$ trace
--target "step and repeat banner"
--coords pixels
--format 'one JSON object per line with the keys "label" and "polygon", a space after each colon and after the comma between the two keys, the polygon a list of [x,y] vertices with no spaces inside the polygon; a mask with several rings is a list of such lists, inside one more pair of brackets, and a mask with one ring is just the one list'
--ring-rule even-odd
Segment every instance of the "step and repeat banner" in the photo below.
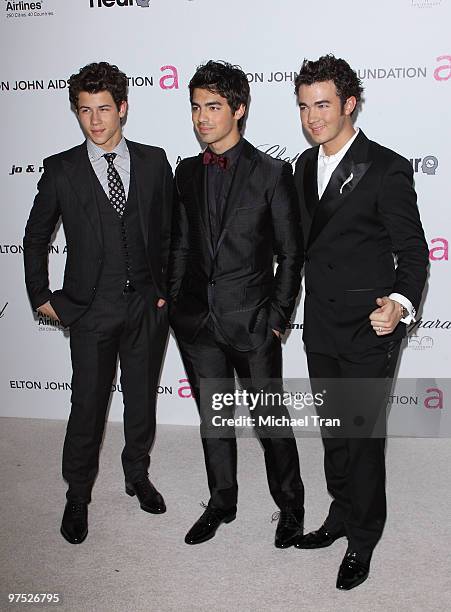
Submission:
{"label": "step and repeat banner", "polygon": [[[422,419],[437,419],[446,409],[446,394],[439,380],[449,376],[451,327],[449,241],[450,237],[451,97],[451,0],[380,0],[373,2],[323,0],[320,5],[312,0],[228,0],[222,3],[205,0],[55,0],[15,1],[0,0],[1,53],[0,88],[3,136],[0,157],[2,193],[0,233],[0,334],[1,340],[0,415],[66,419],[70,406],[70,365],[68,333],[52,321],[32,314],[24,286],[22,255],[23,232],[42,169],[42,158],[76,145],[84,139],[75,116],[69,108],[67,77],[89,62],[104,60],[118,65],[129,77],[129,111],[124,133],[129,139],[163,147],[174,170],[180,159],[199,153],[200,148],[192,129],[187,85],[197,65],[211,59],[223,59],[241,66],[250,80],[251,98],[245,137],[269,155],[294,162],[308,145],[302,133],[292,82],[304,58],[314,59],[329,52],[346,59],[357,71],[365,87],[365,100],[355,123],[372,139],[401,153],[412,162],[421,214],[430,250],[430,273],[422,309],[403,351],[399,377],[427,379],[412,392],[393,394],[391,402],[407,409],[417,406]],[[197,424],[196,410],[175,341],[171,335],[160,383],[158,417],[160,423]],[[284,346],[284,376],[302,379],[308,374],[302,341],[303,307],[301,298]],[[60,287],[65,259],[65,236],[60,226],[49,248],[51,289]],[[119,373],[112,390],[110,420],[122,419],[122,396]]]}

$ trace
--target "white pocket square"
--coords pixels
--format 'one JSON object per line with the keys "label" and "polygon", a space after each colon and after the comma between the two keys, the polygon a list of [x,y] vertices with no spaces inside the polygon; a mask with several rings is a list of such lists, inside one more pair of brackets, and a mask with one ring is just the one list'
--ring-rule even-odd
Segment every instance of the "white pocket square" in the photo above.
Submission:
{"label": "white pocket square", "polygon": [[343,191],[343,189],[345,186],[346,185],[352,181],[353,177],[353,173],[351,171],[351,173],[343,183],[340,188],[339,192],[340,192],[341,195]]}

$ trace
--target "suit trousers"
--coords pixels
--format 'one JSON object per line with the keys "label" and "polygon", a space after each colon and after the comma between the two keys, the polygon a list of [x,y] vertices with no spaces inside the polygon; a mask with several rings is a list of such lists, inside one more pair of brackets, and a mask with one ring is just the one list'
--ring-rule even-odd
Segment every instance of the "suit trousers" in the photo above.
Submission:
{"label": "suit trousers", "polygon": [[72,383],[71,410],[64,444],[62,466],[63,476],[69,485],[67,497],[90,501],[92,488],[98,471],[99,455],[118,356],[120,361],[124,411],[123,416],[125,444],[122,454],[122,463],[126,481],[134,482],[147,475],[150,460],[149,453],[154,440],[156,425],[156,398],[158,381],[168,330],[166,307],[159,309],[150,306],[138,292],[121,295],[113,299],[97,293],[89,309],[70,329],[70,342],[72,366]]}
{"label": "suit trousers", "polygon": [[313,392],[323,393],[327,389],[327,400],[323,406],[317,409],[319,415],[327,418],[338,417],[345,428],[335,433],[331,427],[322,427],[322,436],[325,454],[324,465],[327,488],[333,499],[324,525],[329,531],[335,532],[344,528],[347,534],[350,549],[368,561],[382,533],[386,519],[385,468],[385,442],[388,399],[399,354],[401,341],[390,341],[357,353],[328,355],[307,351],[308,368]]}
{"label": "suit trousers", "polygon": [[[217,393],[233,393],[235,389],[234,371],[247,391],[254,389],[273,392],[282,390],[282,352],[280,339],[269,328],[265,343],[255,350],[238,351],[229,344],[210,319],[198,334],[193,343],[178,340],[183,361],[197,404],[201,421],[201,434],[210,495],[209,506],[220,510],[231,510],[236,508],[238,491],[237,476],[237,445],[234,426],[211,427],[212,416],[233,417],[235,407],[225,407],[219,412],[214,411],[208,397],[202,397],[202,391],[206,388],[203,383],[208,382],[208,390]],[[279,508],[304,508],[304,489],[300,473],[299,460],[296,443],[291,426],[278,429],[258,425],[258,415],[289,415],[283,405],[276,405],[269,408],[257,406],[251,414],[256,419],[255,431],[263,448],[268,483],[271,495]]]}

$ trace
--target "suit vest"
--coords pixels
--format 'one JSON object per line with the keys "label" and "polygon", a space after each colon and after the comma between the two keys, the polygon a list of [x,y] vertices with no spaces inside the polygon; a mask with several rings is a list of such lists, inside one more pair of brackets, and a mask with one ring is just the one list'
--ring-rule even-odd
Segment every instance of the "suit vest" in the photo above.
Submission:
{"label": "suit vest", "polygon": [[131,167],[130,187],[124,214],[120,217],[111,204],[94,172],[94,181],[96,197],[100,215],[103,238],[103,268],[97,286],[97,292],[105,297],[116,299],[121,295],[128,281],[131,286],[138,291],[146,298],[152,293],[153,284],[140,223],[135,176]]}

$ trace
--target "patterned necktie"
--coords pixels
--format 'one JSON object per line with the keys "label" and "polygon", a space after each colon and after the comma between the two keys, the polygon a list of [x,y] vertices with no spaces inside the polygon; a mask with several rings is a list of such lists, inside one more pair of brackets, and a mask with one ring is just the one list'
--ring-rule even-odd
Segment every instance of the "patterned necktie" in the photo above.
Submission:
{"label": "patterned necktie", "polygon": [[105,153],[104,157],[108,163],[107,174],[109,197],[110,202],[119,216],[122,216],[124,212],[126,203],[126,199],[124,187],[122,181],[118,172],[114,165],[113,161],[117,155],[116,153]]}

